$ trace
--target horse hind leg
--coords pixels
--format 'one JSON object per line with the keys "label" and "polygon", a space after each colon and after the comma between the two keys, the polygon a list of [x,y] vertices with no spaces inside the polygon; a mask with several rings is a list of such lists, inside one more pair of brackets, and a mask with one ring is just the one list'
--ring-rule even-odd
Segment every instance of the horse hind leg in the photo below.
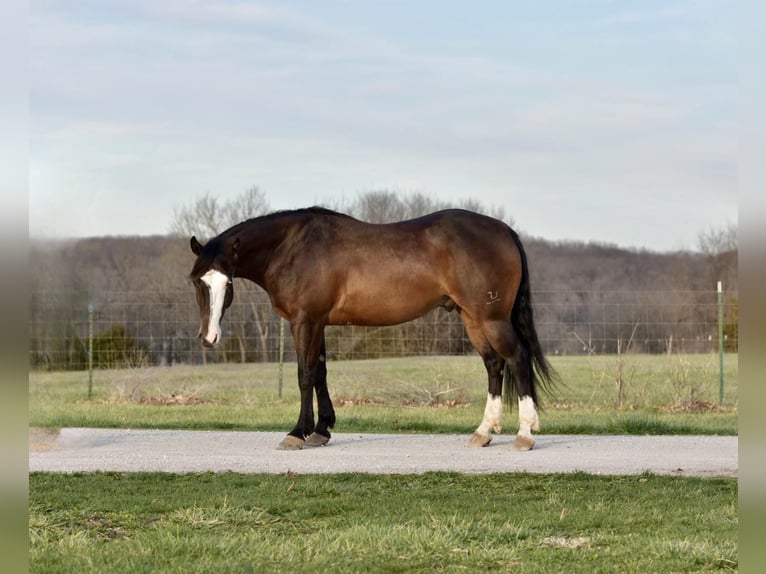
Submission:
{"label": "horse hind leg", "polygon": [[467,442],[467,446],[476,447],[484,447],[489,445],[492,439],[492,432],[500,433],[502,429],[502,383],[503,369],[505,361],[491,346],[475,322],[464,313],[460,313],[470,340],[481,356],[488,375],[488,389],[487,400],[482,421]]}
{"label": "horse hind leg", "polygon": [[511,446],[511,450],[525,451],[530,450],[534,447],[536,442],[532,435],[532,431],[540,431],[540,425],[535,403],[529,395],[519,397],[518,401],[519,407],[519,430],[516,438]]}
{"label": "horse hind leg", "polygon": [[528,349],[521,343],[510,322],[496,321],[487,327],[484,332],[493,348],[504,358],[508,365],[510,373],[509,389],[511,384],[515,386],[515,390],[518,397],[519,415],[519,430],[511,449],[521,451],[531,450],[536,444],[531,431],[540,431],[540,424],[536,406],[537,400],[531,355]]}
{"label": "horse hind leg", "polygon": [[502,378],[504,359],[490,348],[481,355],[488,374],[488,389],[487,400],[482,421],[469,439],[467,445],[474,447],[484,447],[489,445],[492,439],[492,433],[500,433],[502,429]]}

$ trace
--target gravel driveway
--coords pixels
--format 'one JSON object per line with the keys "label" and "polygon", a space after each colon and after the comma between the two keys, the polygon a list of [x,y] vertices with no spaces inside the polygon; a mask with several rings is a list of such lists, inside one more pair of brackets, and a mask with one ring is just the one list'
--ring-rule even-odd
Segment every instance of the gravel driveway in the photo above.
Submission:
{"label": "gravel driveway", "polygon": [[648,436],[538,435],[535,449],[528,452],[510,451],[513,435],[497,435],[489,447],[477,449],[465,447],[466,435],[335,433],[328,446],[298,451],[279,451],[276,447],[285,434],[276,432],[191,431],[65,428],[59,431],[29,429],[29,470],[49,472],[84,472],[97,471],[142,472],[155,471],[177,473],[211,471],[216,472],[231,471],[245,473],[337,473],[341,472],[388,473],[420,473],[430,471],[451,471],[464,473],[513,472],[547,473],[580,471],[604,475],[634,475],[646,472],[665,475],[714,477],[719,476],[736,477],[738,473],[738,436]]}

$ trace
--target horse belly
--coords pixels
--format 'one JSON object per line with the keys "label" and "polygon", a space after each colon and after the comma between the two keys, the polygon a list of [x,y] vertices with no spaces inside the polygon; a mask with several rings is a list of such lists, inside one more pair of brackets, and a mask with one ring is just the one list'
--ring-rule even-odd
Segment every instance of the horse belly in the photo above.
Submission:
{"label": "horse belly", "polygon": [[380,326],[400,324],[412,320],[445,303],[448,298],[434,285],[429,285],[430,281],[400,280],[377,282],[364,281],[362,285],[351,284],[346,286],[329,316],[329,324],[344,325]]}

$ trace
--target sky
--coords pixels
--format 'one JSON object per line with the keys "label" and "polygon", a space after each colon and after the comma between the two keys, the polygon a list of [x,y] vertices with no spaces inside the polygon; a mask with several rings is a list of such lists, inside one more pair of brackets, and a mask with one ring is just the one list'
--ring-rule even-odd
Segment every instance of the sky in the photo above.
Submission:
{"label": "sky", "polygon": [[453,202],[469,199],[504,208],[520,232],[551,240],[591,241],[659,251],[697,248],[699,233],[737,223],[737,24],[730,4],[723,1],[657,1],[555,0],[548,2],[369,1],[82,0],[32,0],[29,10],[30,143],[29,148],[29,237],[50,238],[161,234],[169,232],[174,211],[206,193],[228,200],[257,185],[275,210],[349,201],[362,192],[377,190],[418,193]]}

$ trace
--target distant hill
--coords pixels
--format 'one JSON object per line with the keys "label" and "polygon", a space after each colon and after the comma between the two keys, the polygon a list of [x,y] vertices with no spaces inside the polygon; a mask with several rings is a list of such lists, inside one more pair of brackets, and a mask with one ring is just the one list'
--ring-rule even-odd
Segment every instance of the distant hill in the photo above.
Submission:
{"label": "distant hill", "polygon": [[[611,352],[634,335],[632,351],[665,352],[670,346],[683,344],[688,351],[710,351],[710,334],[716,321],[716,281],[722,281],[726,291],[728,341],[736,346],[738,283],[736,251],[710,255],[683,251],[667,253],[623,249],[609,245],[575,242],[551,242],[540,238],[522,237],[528,257],[536,319],[546,351],[556,353]],[[122,332],[154,363],[172,363],[189,352],[199,357],[196,342],[196,304],[187,276],[194,260],[185,236],[157,236],[149,237],[107,237],[59,241],[30,241],[29,268],[30,364],[52,368],[82,368],[83,342],[88,303],[99,306],[99,330],[111,333]],[[233,335],[223,360],[273,360],[278,328],[269,326],[277,318],[270,310],[267,297],[257,287],[237,286],[234,303],[240,306],[241,324],[234,322],[235,314],[227,315]],[[448,341],[414,342],[396,346],[405,354],[472,352],[455,313],[438,310],[439,321],[447,321],[452,334]],[[390,328],[392,338],[403,337],[404,329]]]}

